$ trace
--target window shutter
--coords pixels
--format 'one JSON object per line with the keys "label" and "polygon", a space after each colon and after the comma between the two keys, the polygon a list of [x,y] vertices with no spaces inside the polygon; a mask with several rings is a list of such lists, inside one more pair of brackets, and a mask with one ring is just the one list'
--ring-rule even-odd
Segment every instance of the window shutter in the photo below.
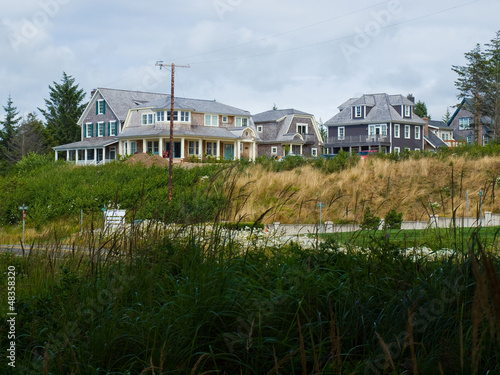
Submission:
{"label": "window shutter", "polygon": [[115,128],[115,136],[118,135],[118,122],[115,122],[115,126],[114,124]]}
{"label": "window shutter", "polygon": [[103,103],[103,114],[107,113],[106,112],[106,103],[104,99],[102,103]]}
{"label": "window shutter", "polygon": [[87,138],[86,128],[86,124],[84,124],[83,127],[83,138]]}
{"label": "window shutter", "polygon": [[108,122],[108,130],[107,133],[109,137],[111,135],[110,128],[110,122]]}
{"label": "window shutter", "polygon": [[90,124],[91,130],[91,137],[95,136],[94,135],[94,129],[93,124]]}
{"label": "window shutter", "polygon": [[99,102],[97,100],[96,102],[96,115],[98,115],[99,106]]}

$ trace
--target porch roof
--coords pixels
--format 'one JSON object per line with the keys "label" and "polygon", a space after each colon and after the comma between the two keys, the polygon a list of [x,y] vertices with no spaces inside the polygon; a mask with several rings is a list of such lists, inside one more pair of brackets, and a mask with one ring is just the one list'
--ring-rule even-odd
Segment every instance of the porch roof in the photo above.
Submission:
{"label": "porch roof", "polygon": [[90,138],[85,140],[67,144],[61,145],[53,147],[54,150],[59,151],[65,150],[84,149],[100,148],[108,146],[116,143],[119,141],[115,138]]}
{"label": "porch roof", "polygon": [[[193,137],[208,137],[213,138],[236,139],[242,138],[236,132],[234,133],[225,128],[217,127],[189,125],[174,125],[174,129],[173,132],[174,136]],[[129,138],[154,137],[156,136],[169,137],[170,135],[170,131],[169,127],[158,125],[152,125],[150,126],[146,126],[126,128],[116,137],[120,139]]]}

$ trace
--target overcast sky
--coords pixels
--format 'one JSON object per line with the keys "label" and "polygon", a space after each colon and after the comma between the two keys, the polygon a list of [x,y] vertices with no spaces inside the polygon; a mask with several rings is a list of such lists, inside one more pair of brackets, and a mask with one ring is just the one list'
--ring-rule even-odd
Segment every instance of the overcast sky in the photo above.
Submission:
{"label": "overcast sky", "polygon": [[90,91],[97,87],[170,93],[170,71],[155,66],[156,61],[190,65],[189,69],[176,69],[176,96],[214,100],[256,113],[271,109],[274,104],[279,108],[293,108],[311,113],[324,122],[339,112],[337,107],[349,98],[372,93],[411,94],[425,103],[433,119],[440,120],[448,107],[457,104],[456,75],[450,67],[465,64],[464,53],[493,39],[500,26],[500,0],[362,0],[352,1],[312,0],[218,0],[122,1],[32,0],[12,1],[2,0],[0,19],[0,119],[5,119],[4,109],[9,95],[22,115],[44,108],[51,84],[61,81],[63,71],[73,77],[90,99]]}

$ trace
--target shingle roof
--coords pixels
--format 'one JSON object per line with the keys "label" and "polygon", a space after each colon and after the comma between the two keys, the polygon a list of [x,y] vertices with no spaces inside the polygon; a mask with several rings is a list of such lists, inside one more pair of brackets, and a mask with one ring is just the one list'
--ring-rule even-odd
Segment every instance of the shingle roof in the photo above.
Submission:
{"label": "shingle roof", "polygon": [[447,147],[449,146],[443,141],[443,140],[433,133],[431,132],[429,132],[427,136],[424,136],[424,139],[434,147],[436,148]]}
{"label": "shingle roof", "polygon": [[[210,113],[226,115],[246,116],[250,117],[251,115],[249,111],[244,110],[211,100],[194,99],[188,98],[174,97],[174,108],[178,110],[188,110],[200,113]],[[170,94],[160,99],[143,104],[137,107],[140,108],[166,109],[170,109],[171,103]]]}
{"label": "shingle roof", "polygon": [[[174,133],[176,137],[181,136],[207,137],[222,138],[234,139],[238,138],[237,134],[230,131],[227,128],[212,126],[178,125],[174,124]],[[170,135],[170,130],[169,126],[161,125],[152,125],[146,126],[125,128],[117,137],[118,138],[144,137],[157,136],[164,136],[166,137]],[[232,128],[236,130],[240,128]]]}
{"label": "shingle roof", "polygon": [[118,142],[116,138],[89,138],[82,141],[62,145],[53,147],[54,150],[78,149],[93,148],[98,148],[107,146],[112,144]]}
{"label": "shingle roof", "polygon": [[165,94],[155,93],[136,91],[115,89],[103,88],[98,88],[99,92],[101,93],[107,104],[121,121],[125,121],[129,108],[138,107],[145,103],[164,98],[169,96]]}
{"label": "shingle roof", "polygon": [[[324,125],[347,125],[366,124],[382,122],[400,122],[420,124],[426,124],[421,118],[414,114],[412,119],[403,119],[399,113],[395,110],[393,106],[404,105],[415,105],[403,95],[390,95],[383,93],[381,94],[368,94],[356,99],[350,99],[340,106],[341,112],[329,119]],[[351,113],[350,108],[357,105],[372,107],[365,118],[361,119],[357,118],[351,118]]]}
{"label": "shingle roof", "polygon": [[294,115],[313,116],[311,114],[294,109],[283,109],[279,110],[271,110],[260,113],[253,115],[254,123],[275,122],[280,119],[288,115]]}

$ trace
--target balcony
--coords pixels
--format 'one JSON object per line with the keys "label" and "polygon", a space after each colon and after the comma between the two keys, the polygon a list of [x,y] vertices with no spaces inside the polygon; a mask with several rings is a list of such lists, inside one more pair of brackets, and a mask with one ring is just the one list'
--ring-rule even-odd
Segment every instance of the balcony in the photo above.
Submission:
{"label": "balcony", "polygon": [[357,136],[335,137],[328,137],[325,143],[325,147],[339,147],[343,148],[354,147],[364,147],[369,146],[373,147],[386,146],[390,146],[390,138],[385,135],[375,135],[371,136],[363,135]]}

